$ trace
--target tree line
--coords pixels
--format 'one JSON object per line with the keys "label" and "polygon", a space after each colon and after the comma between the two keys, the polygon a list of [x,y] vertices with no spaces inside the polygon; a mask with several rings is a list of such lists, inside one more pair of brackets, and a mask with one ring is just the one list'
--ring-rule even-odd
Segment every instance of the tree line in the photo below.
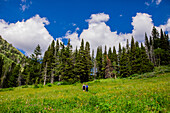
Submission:
{"label": "tree line", "polygon": [[[170,64],[170,54],[169,37],[161,28],[160,35],[155,27],[153,27],[151,36],[148,37],[145,33],[145,44],[141,43],[135,42],[132,36],[131,42],[127,41],[126,47],[120,47],[122,46],[119,42],[119,48],[120,49],[116,50],[114,45],[112,49],[110,46],[107,52],[107,46],[105,46],[103,53],[102,46],[98,46],[96,56],[94,56],[94,50],[92,50],[92,54],[90,54],[90,42],[84,42],[83,38],[79,49],[76,47],[75,51],[72,51],[72,45],[70,44],[70,40],[68,40],[67,45],[65,45],[57,40],[55,41],[53,40],[44,54],[43,59],[41,56],[41,51],[40,44],[36,47],[33,54],[29,57],[18,57],[23,60],[18,61],[14,58],[12,60],[10,56],[13,52],[8,56],[1,52],[0,57],[0,79],[1,77],[0,86],[1,88],[21,86],[22,85],[32,85],[52,83],[52,84],[57,81],[61,81],[68,84],[72,84],[76,82],[82,82],[80,83],[86,82],[97,79],[108,78],[127,77],[134,74],[140,74],[148,72],[153,71],[155,66],[166,65]],[[6,46],[3,44],[0,45],[1,49],[5,50]]]}

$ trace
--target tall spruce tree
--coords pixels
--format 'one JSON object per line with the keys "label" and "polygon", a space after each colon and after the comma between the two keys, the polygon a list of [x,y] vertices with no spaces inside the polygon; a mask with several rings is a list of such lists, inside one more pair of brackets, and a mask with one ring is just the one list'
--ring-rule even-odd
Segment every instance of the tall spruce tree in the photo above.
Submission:
{"label": "tall spruce tree", "polygon": [[149,59],[150,57],[150,46],[148,38],[146,32],[145,35],[145,44],[146,52],[148,56]]}
{"label": "tall spruce tree", "polygon": [[82,83],[86,81],[85,79],[86,75],[85,68],[86,70],[86,64],[85,66],[86,59],[85,54],[84,41],[82,38],[80,49],[79,52],[79,56],[78,60],[79,58],[78,67],[79,67],[78,72],[80,76],[80,82]]}
{"label": "tall spruce tree", "polygon": [[0,79],[2,76],[2,71],[4,63],[4,60],[2,56],[0,54]]}
{"label": "tall spruce tree", "polygon": [[90,80],[89,79],[91,74],[92,64],[92,62],[90,54],[90,46],[89,42],[86,42],[85,51],[85,60],[86,58],[85,67],[85,74],[86,72],[85,80],[86,82]]}
{"label": "tall spruce tree", "polygon": [[114,45],[113,50],[113,62],[117,62],[115,63],[118,64],[118,59],[115,47]]}
{"label": "tall spruce tree", "polygon": [[97,49],[96,59],[97,63],[97,77],[98,79],[103,78],[103,59],[102,50],[102,46],[99,46]]}
{"label": "tall spruce tree", "polygon": [[135,74],[136,70],[135,72],[136,68],[135,70],[136,67],[135,64],[136,66],[135,62],[136,58],[136,54],[135,53],[136,49],[134,39],[132,36],[131,42],[130,55],[130,61],[131,69],[130,70],[131,74]]}
{"label": "tall spruce tree", "polygon": [[135,68],[133,68],[133,72],[136,73],[140,74],[141,62],[141,50],[139,46],[139,44],[136,40],[135,46],[136,50],[135,51]]}
{"label": "tall spruce tree", "polygon": [[77,47],[76,45],[76,49],[74,53],[74,72],[76,81],[79,81],[80,79],[79,66],[79,60],[80,56],[79,58],[79,52],[77,48]]}
{"label": "tall spruce tree", "polygon": [[129,76],[128,70],[127,66],[128,68],[127,55],[126,50],[123,46],[122,56],[121,54],[120,63],[120,75],[121,77],[125,77]]}
{"label": "tall spruce tree", "polygon": [[110,48],[109,46],[108,57],[111,61],[112,64],[114,60],[113,58],[113,54],[111,50],[111,46]]}
{"label": "tall spruce tree", "polygon": [[144,47],[142,43],[141,44],[141,64],[140,73],[143,73],[153,71],[154,66],[152,62],[150,62],[146,53],[145,47]]}
{"label": "tall spruce tree", "polygon": [[64,68],[63,76],[62,77],[63,81],[65,81],[71,83],[75,83],[76,81],[76,79],[74,75],[74,67],[73,62],[72,49],[71,51],[72,47],[70,43],[70,39],[69,39],[67,44],[67,48],[66,46],[64,54],[66,58],[65,60],[66,60],[64,64],[66,65],[62,68]]}
{"label": "tall spruce tree", "polygon": [[152,33],[153,44],[153,48],[156,49],[160,46],[159,38],[159,34],[156,28],[154,27],[156,26],[153,26]]}
{"label": "tall spruce tree", "polygon": [[42,51],[39,44],[38,44],[34,51],[34,53],[37,59],[38,57],[39,56],[43,53],[40,52]]}
{"label": "tall spruce tree", "polygon": [[119,46],[118,57],[118,61],[120,65],[121,54],[122,56],[122,51],[121,44],[119,42]]}

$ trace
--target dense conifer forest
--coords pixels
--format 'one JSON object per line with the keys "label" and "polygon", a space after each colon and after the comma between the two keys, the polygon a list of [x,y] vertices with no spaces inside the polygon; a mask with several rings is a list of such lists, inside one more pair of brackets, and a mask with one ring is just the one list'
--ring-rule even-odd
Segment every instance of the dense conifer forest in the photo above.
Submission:
{"label": "dense conifer forest", "polygon": [[30,57],[26,56],[19,51],[1,37],[0,38],[0,88],[16,87],[23,85],[33,85],[41,84],[45,85],[48,83],[53,83],[57,81],[61,81],[66,84],[72,84],[76,82],[82,82],[80,83],[91,81],[96,79],[117,78],[117,77],[121,78],[128,77],[134,74],[140,74],[153,71],[154,67],[162,65],[170,65],[170,49],[169,36],[161,29],[160,34],[155,27],[153,27],[151,36],[145,35],[145,43],[135,42],[133,36],[130,43],[127,39],[127,43],[126,48],[119,44],[119,48],[117,51],[114,46],[109,48],[107,52],[107,46],[105,46],[103,53],[102,46],[98,46],[96,56],[94,56],[94,50],[90,50],[90,42],[85,42],[82,38],[80,49],[76,48],[73,52],[69,39],[67,45],[64,45],[64,43],[59,43],[59,40],[53,41],[46,51],[42,57],[41,48],[38,44],[33,53]]}

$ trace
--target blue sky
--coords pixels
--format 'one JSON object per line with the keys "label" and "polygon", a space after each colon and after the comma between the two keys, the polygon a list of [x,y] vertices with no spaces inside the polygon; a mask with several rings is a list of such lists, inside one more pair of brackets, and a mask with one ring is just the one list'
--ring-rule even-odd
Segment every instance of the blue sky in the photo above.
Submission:
{"label": "blue sky", "polygon": [[[15,24],[19,21],[20,22],[25,22],[30,19],[38,15],[38,19],[44,18],[43,22],[42,22],[46,29],[42,28],[48,34],[55,39],[58,38],[62,38],[61,41],[66,41],[68,36],[72,36],[79,35],[76,37],[81,38],[81,33],[83,37],[83,30],[88,30],[91,24],[85,20],[94,18],[90,18],[92,14],[106,14],[101,16],[109,15],[109,19],[103,20],[106,25],[105,27],[109,26],[111,32],[117,31],[117,35],[124,34],[132,33],[134,28],[132,24],[133,20],[132,17],[136,17],[138,12],[142,15],[147,14],[151,16],[144,15],[152,19],[152,24],[159,27],[162,25],[168,25],[168,20],[170,17],[170,0],[0,0],[0,18],[2,24],[2,19],[8,26],[12,23]],[[1,32],[0,30],[0,34],[9,42],[14,43],[9,35],[8,37],[9,32]],[[17,48],[22,49],[25,51],[31,51],[33,50],[23,49],[19,44],[24,42],[18,42],[18,44],[14,44]],[[164,30],[170,30],[167,26]],[[73,44],[77,45],[73,41],[72,45]],[[11,30],[8,31],[12,32]],[[45,49],[46,47],[42,48]],[[29,48],[29,46],[26,47]]]}

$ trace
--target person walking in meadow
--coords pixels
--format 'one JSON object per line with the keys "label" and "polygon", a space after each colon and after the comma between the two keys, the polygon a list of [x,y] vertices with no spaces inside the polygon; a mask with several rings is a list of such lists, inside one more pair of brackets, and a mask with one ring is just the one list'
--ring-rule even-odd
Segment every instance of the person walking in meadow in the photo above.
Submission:
{"label": "person walking in meadow", "polygon": [[88,84],[86,84],[86,92],[88,92]]}
{"label": "person walking in meadow", "polygon": [[85,85],[84,83],[82,89],[83,87],[83,91],[85,91]]}

